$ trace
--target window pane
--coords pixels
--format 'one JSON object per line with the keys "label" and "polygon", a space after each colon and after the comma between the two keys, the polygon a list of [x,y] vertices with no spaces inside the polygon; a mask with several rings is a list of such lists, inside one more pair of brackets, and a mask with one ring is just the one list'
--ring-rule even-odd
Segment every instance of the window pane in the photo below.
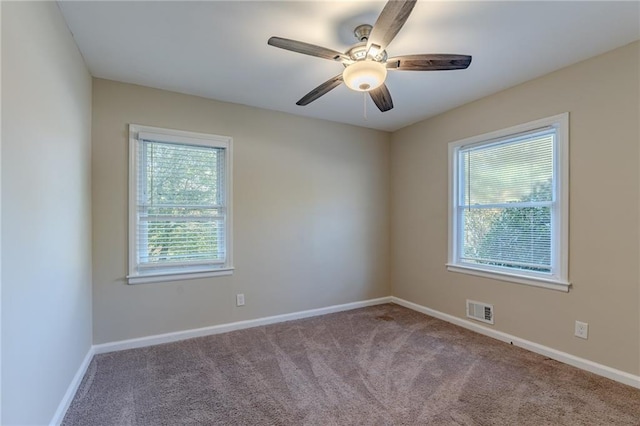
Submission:
{"label": "window pane", "polygon": [[553,172],[553,155],[554,133],[547,133],[531,138],[514,142],[505,142],[498,144],[466,149],[459,152],[461,176],[460,205],[472,205],[497,204],[528,201],[551,201],[553,196],[551,189],[551,183]]}
{"label": "window pane", "polygon": [[458,155],[460,170],[459,188],[460,198],[459,210],[460,236],[460,261],[477,265],[509,268],[533,272],[552,273],[552,223],[555,128],[528,134],[515,136],[499,142],[492,142],[461,149]]}
{"label": "window pane", "polygon": [[147,183],[143,193],[145,197],[141,201],[149,205],[221,205],[223,198],[223,186],[220,177],[223,173],[224,159],[224,149],[144,141],[142,145],[143,151],[141,158],[146,164],[146,175],[143,183]]}
{"label": "window pane", "polygon": [[225,262],[226,254],[225,230],[226,222],[226,213],[223,175],[224,177],[225,152],[224,148],[145,141],[139,141],[138,222],[137,249],[139,267],[144,267],[203,265]]}
{"label": "window pane", "polygon": [[462,260],[469,263],[506,267],[539,272],[551,272],[551,207],[514,207],[516,208],[470,209],[462,210],[464,227]]}
{"label": "window pane", "polygon": [[199,262],[224,261],[224,233],[220,232],[224,227],[224,218],[211,218],[200,220],[163,220],[159,219],[145,220],[141,218],[141,231],[147,234],[145,263],[169,263],[173,264],[189,262]]}

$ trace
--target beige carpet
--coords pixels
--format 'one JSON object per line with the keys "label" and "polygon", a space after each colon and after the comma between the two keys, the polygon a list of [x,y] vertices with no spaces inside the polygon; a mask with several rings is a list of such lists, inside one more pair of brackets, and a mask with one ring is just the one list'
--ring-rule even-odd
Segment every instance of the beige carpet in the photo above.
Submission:
{"label": "beige carpet", "polygon": [[191,424],[226,425],[640,425],[640,390],[611,381],[396,305],[383,305],[146,348],[99,355],[94,358],[64,420],[64,425],[168,425]]}

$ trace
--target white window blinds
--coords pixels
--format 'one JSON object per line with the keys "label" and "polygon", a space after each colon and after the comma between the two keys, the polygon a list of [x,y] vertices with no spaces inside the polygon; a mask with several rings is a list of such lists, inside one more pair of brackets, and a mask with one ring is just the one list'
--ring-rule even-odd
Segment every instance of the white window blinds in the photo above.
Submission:
{"label": "white window blinds", "polygon": [[138,144],[137,233],[138,269],[176,267],[210,266],[224,264],[226,260],[225,229],[226,225],[225,186],[225,148],[171,143],[141,139]]}
{"label": "white window blinds", "polygon": [[563,291],[568,291],[570,284],[568,275],[569,167],[569,113],[564,113],[507,128],[449,143],[449,251],[447,267],[449,271]]}
{"label": "white window blinds", "polygon": [[553,249],[554,167],[554,146],[556,138],[556,128],[550,127],[503,139],[461,147],[457,152],[458,169],[457,189],[458,261],[463,263],[513,269],[547,274],[553,271]]}
{"label": "white window blinds", "polygon": [[233,274],[232,215],[232,137],[129,124],[129,272],[127,276],[129,284],[172,281],[228,275]]}

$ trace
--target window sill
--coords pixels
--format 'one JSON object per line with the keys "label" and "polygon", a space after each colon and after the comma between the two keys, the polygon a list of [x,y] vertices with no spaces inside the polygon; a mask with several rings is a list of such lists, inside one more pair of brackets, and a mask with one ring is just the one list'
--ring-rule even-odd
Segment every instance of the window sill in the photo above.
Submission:
{"label": "window sill", "polygon": [[550,289],[564,292],[568,292],[571,284],[567,281],[548,278],[536,277],[495,271],[447,263],[447,271],[461,273],[488,278],[520,284]]}
{"label": "window sill", "polygon": [[191,272],[180,271],[178,272],[159,272],[135,275],[127,275],[128,284],[139,284],[159,282],[177,281],[202,278],[231,275],[233,274],[234,268],[232,267],[223,268],[210,270],[203,270]]}

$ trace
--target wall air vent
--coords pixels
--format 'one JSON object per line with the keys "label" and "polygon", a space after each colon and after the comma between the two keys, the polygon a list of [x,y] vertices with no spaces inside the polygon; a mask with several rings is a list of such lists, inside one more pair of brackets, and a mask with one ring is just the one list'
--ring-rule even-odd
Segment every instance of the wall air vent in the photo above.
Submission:
{"label": "wall air vent", "polygon": [[466,313],[467,317],[490,324],[494,324],[493,305],[488,304],[470,300],[466,300]]}

